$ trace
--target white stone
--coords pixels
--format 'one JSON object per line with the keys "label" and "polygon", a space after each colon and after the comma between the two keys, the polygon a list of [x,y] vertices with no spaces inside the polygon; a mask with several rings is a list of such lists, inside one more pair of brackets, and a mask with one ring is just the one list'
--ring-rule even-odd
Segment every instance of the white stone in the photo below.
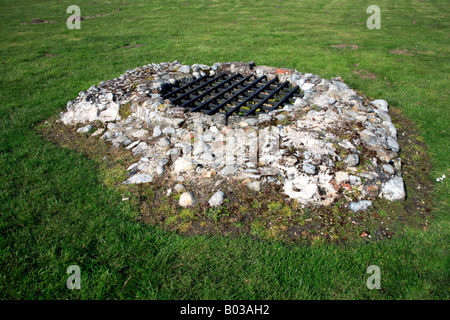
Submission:
{"label": "white stone", "polygon": [[180,196],[179,201],[179,205],[183,207],[186,207],[194,205],[197,203],[197,200],[194,195],[190,192],[185,192]]}
{"label": "white stone", "polygon": [[142,154],[146,152],[148,148],[148,146],[146,142],[140,142],[136,147],[132,149],[132,153],[135,155]]}
{"label": "white stone", "polygon": [[142,129],[140,130],[139,130],[133,133],[132,136],[139,139],[144,138],[147,134],[148,136],[148,130]]}
{"label": "white stone", "polygon": [[106,130],[104,128],[100,128],[96,130],[91,136],[95,137],[96,136],[102,134],[104,134],[102,133]]}
{"label": "white stone", "polygon": [[167,134],[171,135],[175,133],[175,129],[171,127],[167,127],[165,128],[161,131],[165,134]]}
{"label": "white stone", "polygon": [[399,177],[395,177],[390,180],[382,185],[381,190],[383,197],[391,201],[397,201],[404,200],[406,196],[405,186],[404,185],[403,178]]}
{"label": "white stone", "polygon": [[312,89],[315,85],[312,83],[304,83],[301,87],[302,91],[306,91]]}
{"label": "white stone", "polygon": [[185,65],[181,66],[178,70],[179,72],[186,73],[190,73],[191,69],[192,68],[188,65]]}
{"label": "white stone", "polygon": [[349,176],[350,182],[350,184],[353,186],[358,186],[362,184],[362,181],[360,177],[352,175]]}
{"label": "white stone", "polygon": [[156,126],[153,130],[153,137],[158,137],[162,134],[160,126]]}
{"label": "white stone", "polygon": [[335,180],[339,182],[348,181],[349,181],[349,176],[347,172],[340,171],[335,173]]}
{"label": "white stone", "polygon": [[220,206],[223,202],[225,198],[225,194],[221,191],[217,191],[210,199],[208,202],[211,207],[215,207]]}
{"label": "white stone", "polygon": [[152,176],[148,174],[136,174],[129,178],[123,183],[126,184],[136,184],[147,183],[152,182]]}
{"label": "white stone", "polygon": [[93,127],[92,125],[89,125],[82,127],[77,130],[78,133],[86,133],[90,131]]}
{"label": "white stone", "polygon": [[371,104],[378,108],[380,110],[384,112],[388,112],[388,104],[385,100],[381,99],[379,99],[372,101]]}
{"label": "white stone", "polygon": [[192,159],[185,157],[179,157],[174,163],[174,170],[172,170],[176,173],[188,172],[193,170],[195,169],[197,165],[196,164]]}

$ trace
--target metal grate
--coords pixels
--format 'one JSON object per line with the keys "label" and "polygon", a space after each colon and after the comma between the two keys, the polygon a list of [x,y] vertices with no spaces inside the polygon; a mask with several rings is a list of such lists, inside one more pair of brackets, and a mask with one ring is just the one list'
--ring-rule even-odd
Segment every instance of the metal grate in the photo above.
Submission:
{"label": "metal grate", "polygon": [[268,82],[266,75],[258,78],[254,75],[244,76],[240,74],[229,74],[223,73],[214,77],[204,76],[194,80],[163,95],[163,98],[170,100],[172,104],[185,108],[191,112],[202,112],[208,115],[212,115],[218,112],[225,113],[227,118],[232,115],[240,115],[244,116],[255,115],[272,111],[282,107],[286,104],[290,103],[297,97],[302,97],[299,86],[292,87],[288,81],[282,82],[276,77]]}

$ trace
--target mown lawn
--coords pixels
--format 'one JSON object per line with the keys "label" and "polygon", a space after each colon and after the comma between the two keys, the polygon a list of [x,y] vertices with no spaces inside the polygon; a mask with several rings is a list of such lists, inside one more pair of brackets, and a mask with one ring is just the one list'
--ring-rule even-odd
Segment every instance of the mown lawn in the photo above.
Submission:
{"label": "mown lawn", "polygon": [[[449,177],[449,48],[448,44],[449,20],[448,1],[376,1],[381,10],[381,30],[369,30],[366,26],[368,2],[344,0],[290,1],[175,1],[113,0],[108,2],[87,0],[71,1],[10,1],[0,0],[1,47],[0,89],[0,298],[5,299],[449,299],[449,178],[437,183],[436,178],[444,174]],[[293,68],[328,78],[340,75],[346,83],[371,97],[384,99],[414,121],[428,147],[431,158],[429,178],[435,182],[433,214],[427,229],[407,228],[392,239],[376,243],[359,242],[342,245],[318,244],[309,246],[259,240],[246,236],[205,236],[187,237],[139,222],[139,209],[123,199],[121,193],[102,184],[97,163],[83,155],[57,146],[43,139],[36,130],[36,124],[64,110],[67,101],[92,85],[118,76],[126,70],[150,63],[176,60],[187,64],[198,63],[212,64],[218,61],[254,61],[258,64]],[[68,30],[66,8],[73,4],[80,6],[82,17],[91,17],[81,22],[81,30]],[[66,268],[74,264],[81,267],[82,290],[68,290]],[[378,265],[381,270],[381,290],[367,290],[368,265]],[[28,24],[33,18],[57,23]]]}

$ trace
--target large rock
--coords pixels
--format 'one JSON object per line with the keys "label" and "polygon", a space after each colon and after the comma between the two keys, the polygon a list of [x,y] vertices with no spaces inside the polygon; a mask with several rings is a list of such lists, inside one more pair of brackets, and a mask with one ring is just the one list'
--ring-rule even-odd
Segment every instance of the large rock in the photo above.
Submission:
{"label": "large rock", "polygon": [[215,207],[220,206],[223,202],[225,198],[225,194],[221,191],[217,191],[210,199],[208,202],[211,207]]}
{"label": "large rock", "polygon": [[179,205],[183,207],[186,207],[195,205],[197,202],[197,200],[193,194],[194,193],[189,192],[185,192],[180,196],[179,201]]}
{"label": "large rock", "polygon": [[382,190],[383,197],[391,201],[401,201],[405,199],[406,195],[406,193],[403,178],[399,177],[395,177],[390,180],[382,185],[381,192]]}
{"label": "large rock", "polygon": [[192,159],[185,157],[179,157],[174,163],[174,172],[176,173],[187,172],[191,171],[195,169],[197,165]]}
{"label": "large rock", "polygon": [[378,108],[378,110],[385,112],[388,112],[388,104],[385,100],[381,99],[378,99],[371,102],[371,104]]}

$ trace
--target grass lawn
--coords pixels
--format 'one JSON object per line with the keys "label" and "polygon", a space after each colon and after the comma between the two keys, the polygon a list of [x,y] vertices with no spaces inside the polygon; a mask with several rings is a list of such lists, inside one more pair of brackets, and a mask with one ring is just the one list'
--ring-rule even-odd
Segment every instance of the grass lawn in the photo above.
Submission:
{"label": "grass lawn", "polygon": [[[449,180],[449,38],[449,1],[376,1],[381,10],[381,30],[368,30],[366,8],[373,2],[344,0],[211,1],[201,0],[175,1],[114,0],[108,1],[0,0],[0,56],[0,298],[5,299],[449,299]],[[102,81],[115,78],[127,70],[147,64],[176,60],[187,64],[253,60],[256,64],[291,68],[328,78],[341,76],[347,84],[371,97],[387,100],[392,108],[397,108],[415,124],[430,153],[429,179],[434,185],[432,216],[426,228],[407,227],[391,239],[378,242],[356,241],[344,244],[296,245],[258,239],[248,236],[184,236],[141,222],[139,208],[129,201],[122,201],[122,193],[104,184],[99,163],[82,154],[55,145],[43,139],[36,129],[37,124],[64,110],[67,101],[75,98],[78,92]],[[83,18],[80,30],[68,30],[66,8],[73,3],[79,6]],[[381,290],[369,290],[366,286],[368,265],[378,265],[381,270]],[[67,290],[68,265],[80,265],[82,290]],[[30,24],[32,18],[56,23]],[[434,180],[444,174],[448,177],[441,182]]]}

